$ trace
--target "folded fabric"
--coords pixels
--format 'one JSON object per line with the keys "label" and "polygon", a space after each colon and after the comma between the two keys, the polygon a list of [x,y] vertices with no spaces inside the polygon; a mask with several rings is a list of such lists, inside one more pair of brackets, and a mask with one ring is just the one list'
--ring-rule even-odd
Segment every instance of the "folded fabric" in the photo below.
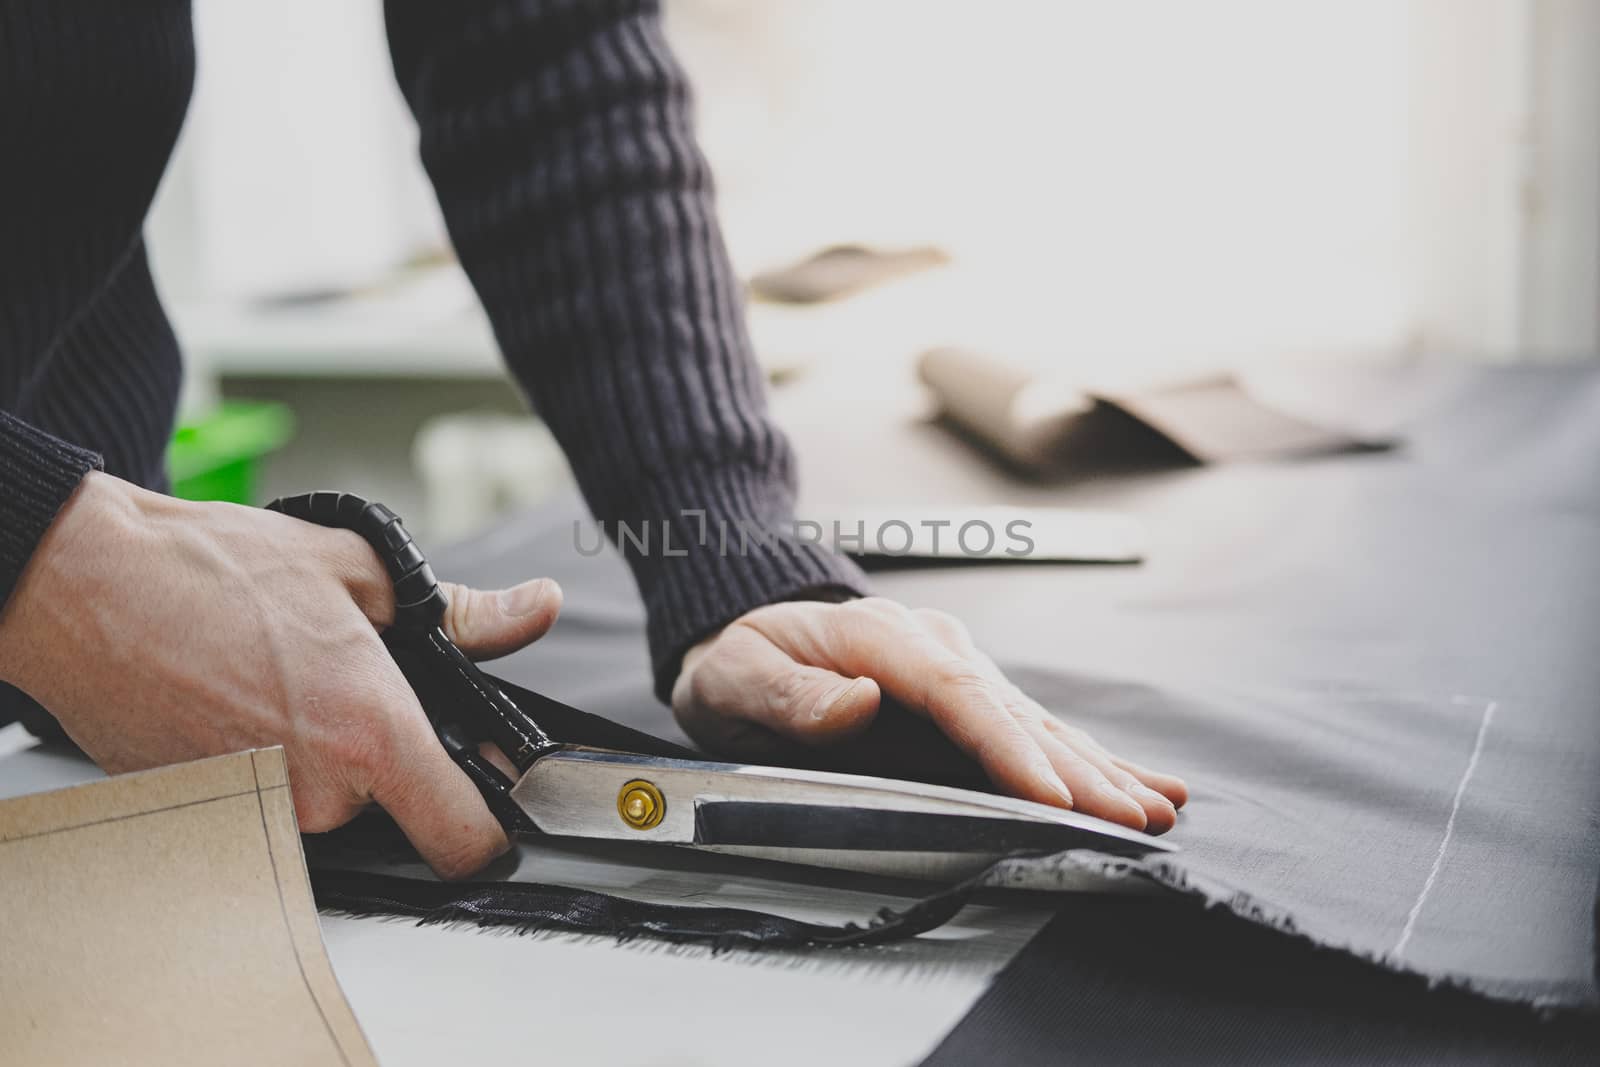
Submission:
{"label": "folded fabric", "polygon": [[1069,465],[1103,468],[1142,464],[1199,463],[1379,450],[1394,442],[1321,425],[1261,401],[1231,374],[1136,389],[1083,388],[1019,368],[992,356],[956,347],[925,352],[919,363],[920,377],[933,390],[949,422],[1014,466],[1038,473]]}

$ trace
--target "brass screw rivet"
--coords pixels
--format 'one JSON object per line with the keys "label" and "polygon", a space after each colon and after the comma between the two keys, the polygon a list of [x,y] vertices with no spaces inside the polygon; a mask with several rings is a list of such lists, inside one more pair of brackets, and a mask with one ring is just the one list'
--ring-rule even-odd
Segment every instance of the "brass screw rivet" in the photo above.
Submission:
{"label": "brass screw rivet", "polygon": [[619,815],[626,824],[637,830],[648,830],[659,824],[665,813],[665,799],[657,787],[648,781],[634,779],[624,784],[619,792],[617,804]]}

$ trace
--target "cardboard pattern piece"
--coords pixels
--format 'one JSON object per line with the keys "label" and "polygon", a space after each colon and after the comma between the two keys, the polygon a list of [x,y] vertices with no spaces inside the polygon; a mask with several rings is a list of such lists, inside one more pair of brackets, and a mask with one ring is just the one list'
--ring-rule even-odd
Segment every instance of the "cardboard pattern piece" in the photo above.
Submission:
{"label": "cardboard pattern piece", "polygon": [[755,275],[749,282],[752,295],[759,299],[785,304],[812,304],[842,298],[904,276],[947,264],[949,258],[941,249],[926,246],[897,250],[876,249],[858,245],[835,245],[787,266]]}
{"label": "cardboard pattern piece", "polygon": [[6,916],[0,926],[0,1062],[33,1064],[222,1062],[243,1064],[368,1065],[376,1062],[330,967],[309,888],[282,750],[273,748],[202,760],[0,802],[0,878]]}

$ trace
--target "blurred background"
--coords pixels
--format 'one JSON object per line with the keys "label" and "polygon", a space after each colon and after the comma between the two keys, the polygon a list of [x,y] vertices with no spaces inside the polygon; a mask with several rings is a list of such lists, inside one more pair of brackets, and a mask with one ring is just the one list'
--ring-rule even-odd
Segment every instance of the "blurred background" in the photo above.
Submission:
{"label": "blurred background", "polygon": [[[1600,346],[1600,5],[1581,0],[1213,0],[1207,1],[667,0],[669,32],[696,88],[701,140],[716,173],[725,231],[737,269],[751,279],[837,245],[914,252],[915,271],[831,300],[752,299],[751,331],[776,393],[840,366],[915,404],[915,355],[933,345],[969,345],[1080,383],[1135,382],[1213,370],[1347,361],[1589,359]],[[190,375],[173,463],[180,492],[265,499],[280,492],[335,485],[383,498],[430,538],[458,537],[567,485],[565,462],[503,375],[489,328],[451,254],[388,63],[380,0],[280,0],[271,6],[195,0],[199,66],[193,109],[149,226],[158,279],[188,356]]]}

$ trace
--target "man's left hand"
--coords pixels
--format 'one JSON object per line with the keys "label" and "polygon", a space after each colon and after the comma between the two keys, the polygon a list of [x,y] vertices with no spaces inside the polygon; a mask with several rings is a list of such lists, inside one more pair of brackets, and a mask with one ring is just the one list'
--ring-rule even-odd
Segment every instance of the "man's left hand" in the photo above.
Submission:
{"label": "man's left hand", "polygon": [[733,758],[770,761],[784,744],[823,747],[848,745],[872,724],[884,693],[929,719],[1004,792],[1020,798],[1067,808],[1153,833],[1169,831],[1188,795],[1184,781],[1113,755],[1082,730],[1059,720],[1011,683],[956,619],[940,611],[908,608],[880,597],[843,603],[784,602],[753,610],[687,652],[672,694],[673,711],[684,729],[703,748]]}

